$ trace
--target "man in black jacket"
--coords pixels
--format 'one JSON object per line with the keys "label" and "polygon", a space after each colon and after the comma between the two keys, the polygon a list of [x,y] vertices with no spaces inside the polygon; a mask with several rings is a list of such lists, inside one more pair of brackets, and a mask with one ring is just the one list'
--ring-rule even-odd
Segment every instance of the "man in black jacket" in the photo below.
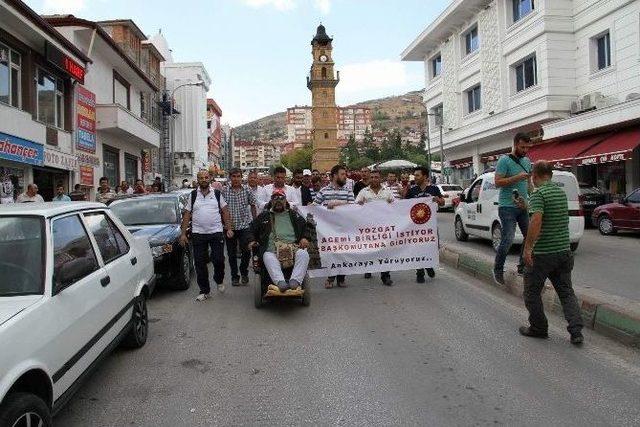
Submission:
{"label": "man in black jacket", "polygon": [[[289,208],[284,191],[276,189],[271,197],[270,209],[266,209],[251,223],[251,231],[253,236],[252,247],[258,246],[258,253],[273,283],[283,292],[289,289],[295,290],[300,287],[306,274],[309,262],[309,255],[306,249],[309,245],[306,220],[295,211]],[[276,252],[276,241],[287,244],[296,244],[297,248],[294,253],[294,261],[293,270],[288,283],[285,279],[281,263]]]}

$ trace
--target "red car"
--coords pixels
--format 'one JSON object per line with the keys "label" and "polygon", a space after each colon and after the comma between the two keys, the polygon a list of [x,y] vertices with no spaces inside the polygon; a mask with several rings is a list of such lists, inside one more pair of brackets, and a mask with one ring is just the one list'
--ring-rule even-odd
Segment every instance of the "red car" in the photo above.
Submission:
{"label": "red car", "polygon": [[596,224],[601,234],[606,235],[610,235],[614,234],[619,230],[629,230],[640,231],[640,188],[638,188],[620,202],[612,203],[600,206],[593,211],[592,218],[593,224]]}

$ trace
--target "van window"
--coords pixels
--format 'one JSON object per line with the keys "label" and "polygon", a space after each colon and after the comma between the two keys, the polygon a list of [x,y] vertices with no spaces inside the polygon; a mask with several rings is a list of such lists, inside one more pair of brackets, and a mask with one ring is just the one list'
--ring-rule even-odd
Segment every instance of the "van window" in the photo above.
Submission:
{"label": "van window", "polygon": [[481,191],[483,180],[479,180],[474,183],[469,192],[470,198],[472,203],[477,202],[479,198],[480,194],[480,189]]}
{"label": "van window", "polygon": [[564,175],[554,174],[552,178],[552,182],[553,182],[563,189],[567,197],[568,201],[579,201],[579,193],[578,186],[574,177],[570,175]]}

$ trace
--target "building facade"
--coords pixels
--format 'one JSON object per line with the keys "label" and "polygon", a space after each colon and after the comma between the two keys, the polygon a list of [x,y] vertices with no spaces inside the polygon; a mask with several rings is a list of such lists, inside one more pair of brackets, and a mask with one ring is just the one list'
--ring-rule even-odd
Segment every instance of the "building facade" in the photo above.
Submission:
{"label": "building facade", "polygon": [[295,106],[287,109],[286,117],[287,131],[287,144],[293,144],[294,149],[301,148],[308,144],[312,144],[312,136],[313,128],[311,107],[307,106]]}
{"label": "building facade", "polygon": [[[343,146],[353,134],[358,142],[363,141],[367,131],[372,132],[372,118],[371,109],[359,106],[336,107],[337,119],[337,136],[338,146]],[[287,109],[287,145],[292,145],[293,149],[297,149],[312,143],[313,126],[312,113],[312,107],[308,106],[295,106]]]}
{"label": "building facade", "polygon": [[[107,177],[113,189],[122,181],[126,181],[132,186],[138,178],[146,178],[148,184],[153,177],[153,156],[157,157],[160,141],[158,100],[162,89],[159,66],[164,59],[155,49],[144,48],[142,42],[147,38],[132,20],[119,20],[95,22],[77,18],[71,15],[57,15],[46,18],[54,26],[71,42],[83,51],[87,52],[92,61],[77,102],[81,114],[93,100],[95,120],[95,139],[92,147],[83,138],[84,130],[78,132],[76,147],[81,170],[80,184],[96,188],[101,177]],[[79,128],[84,123],[79,114]],[[89,117],[93,114],[89,112],[85,115]]]}
{"label": "building facade", "polygon": [[313,155],[312,160],[313,168],[322,171],[328,171],[339,162],[337,111],[335,99],[335,91],[339,81],[339,73],[334,70],[335,64],[332,57],[332,39],[327,35],[324,25],[319,25],[316,34],[311,42],[313,61],[307,81],[307,85],[312,94],[312,118],[313,130],[312,134],[313,148]]}
{"label": "building facade", "polygon": [[25,191],[29,183],[36,183],[44,200],[51,200],[55,192],[55,187],[60,184],[68,191],[80,178],[75,144],[76,114],[76,87],[85,83],[86,69],[91,59],[24,3],[17,0],[0,0],[0,203],[12,203],[19,194]]}
{"label": "building facade", "polygon": [[215,100],[209,98],[207,101],[207,123],[208,145],[208,162],[210,167],[221,168],[222,133],[222,125],[221,123],[222,111]]}
{"label": "building facade", "polygon": [[[474,176],[495,165],[499,156],[510,151],[514,134],[518,132],[528,133],[544,148],[533,147],[532,158],[539,152],[548,160],[556,161],[562,150],[568,151],[572,159],[595,152],[607,163],[616,163],[602,157],[609,149],[606,140],[619,131],[633,130],[638,124],[640,102],[633,95],[640,92],[640,0],[597,1],[592,0],[456,0],[401,54],[404,61],[423,61],[425,68],[424,104],[431,115],[429,123],[431,146],[439,149],[439,133],[442,126],[445,161],[452,169],[455,182],[466,183]],[[596,174],[592,182],[613,193],[628,191],[638,184],[638,148],[630,142],[624,148],[627,155],[615,169],[626,178],[610,186],[611,181],[597,178],[598,172],[582,173],[574,161],[568,163],[581,180]],[[601,135],[593,144],[575,142],[591,135]]]}
{"label": "building facade", "polygon": [[233,166],[244,170],[257,169],[267,170],[272,166],[280,163],[280,149],[276,144],[264,143],[257,141],[235,141],[233,152]]}

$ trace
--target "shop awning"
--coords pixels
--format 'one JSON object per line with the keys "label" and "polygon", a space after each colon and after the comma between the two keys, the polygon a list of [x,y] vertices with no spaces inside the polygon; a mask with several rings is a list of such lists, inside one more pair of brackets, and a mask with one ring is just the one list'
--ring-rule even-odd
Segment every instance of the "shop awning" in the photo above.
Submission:
{"label": "shop awning", "polygon": [[599,135],[563,141],[557,141],[533,146],[528,153],[528,157],[533,161],[544,160],[548,162],[553,163],[555,167],[569,167],[573,164],[574,160],[584,152],[597,145],[609,135]]}
{"label": "shop awning", "polygon": [[640,143],[640,128],[636,128],[615,133],[599,143],[580,153],[576,160],[577,166],[612,162],[617,161],[623,161],[631,158],[631,153]]}

